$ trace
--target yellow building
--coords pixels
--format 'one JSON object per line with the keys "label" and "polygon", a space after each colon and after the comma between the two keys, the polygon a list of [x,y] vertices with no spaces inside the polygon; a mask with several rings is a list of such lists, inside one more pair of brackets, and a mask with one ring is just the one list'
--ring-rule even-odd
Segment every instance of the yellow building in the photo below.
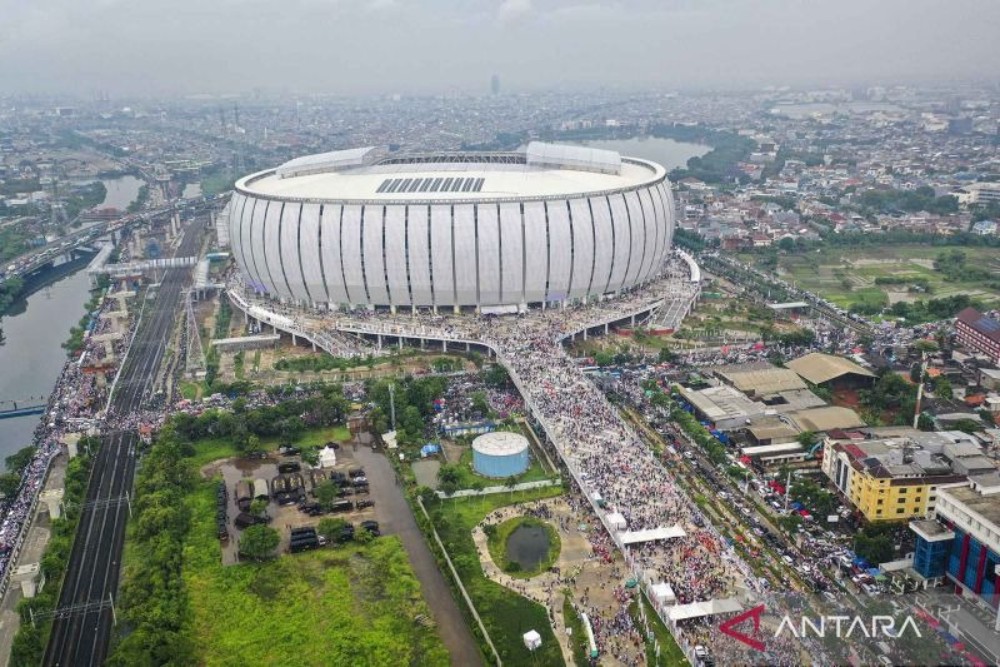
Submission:
{"label": "yellow building", "polygon": [[870,521],[898,521],[925,517],[933,512],[939,488],[964,484],[967,476],[956,471],[952,462],[945,454],[944,438],[934,438],[935,434],[926,434],[933,445],[919,444],[908,438],[890,438],[875,440],[840,440],[826,439],[824,451],[823,470],[852,505]]}

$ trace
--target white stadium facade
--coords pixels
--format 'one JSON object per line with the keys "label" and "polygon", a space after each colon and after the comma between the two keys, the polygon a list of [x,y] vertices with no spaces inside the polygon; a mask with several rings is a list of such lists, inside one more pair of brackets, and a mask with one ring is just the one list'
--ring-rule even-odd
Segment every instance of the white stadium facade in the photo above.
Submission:
{"label": "white stadium facade", "polygon": [[229,208],[229,238],[244,281],[251,289],[290,304],[332,309],[439,308],[497,313],[597,300],[643,284],[657,275],[669,253],[674,226],[674,204],[664,167],[644,160],[620,157],[616,152],[533,142],[523,151],[420,154],[389,153],[379,148],[361,148],[303,157],[238,180]]}

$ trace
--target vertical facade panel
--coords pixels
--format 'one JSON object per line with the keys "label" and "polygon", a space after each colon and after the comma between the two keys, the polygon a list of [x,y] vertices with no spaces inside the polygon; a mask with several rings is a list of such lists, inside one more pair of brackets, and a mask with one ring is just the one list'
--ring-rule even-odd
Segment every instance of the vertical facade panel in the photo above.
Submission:
{"label": "vertical facade panel", "polygon": [[[320,261],[320,234],[319,204],[303,204],[300,219],[300,226],[299,249],[302,261],[303,278],[309,294],[313,302],[317,304],[321,303],[338,302],[332,296],[328,296],[327,287],[323,278]],[[338,275],[339,273],[339,257],[338,259]]]}
{"label": "vertical facade panel", "polygon": [[328,204],[323,206],[321,212],[317,206],[315,213],[318,217],[318,233],[315,239],[318,244],[321,278],[331,303],[337,305],[348,305],[352,302],[345,285],[345,273],[343,263],[341,221],[343,214],[343,207],[339,205],[332,205]]}
{"label": "vertical facade panel", "polygon": [[[291,295],[283,279],[282,271],[279,234],[283,209],[287,207],[286,203],[281,201],[272,201],[268,207],[266,213],[264,223],[259,232],[262,245],[257,256],[258,268],[262,278],[267,282],[273,295],[285,300],[290,299]],[[255,237],[257,233],[255,229]]]}
{"label": "vertical facade panel", "polygon": [[618,291],[623,286],[627,270],[629,269],[631,250],[631,233],[627,210],[624,200],[620,194],[609,196],[612,220],[616,240],[614,262],[611,277],[609,291]]}
{"label": "vertical facade panel", "polygon": [[522,222],[519,205],[515,203],[502,203],[500,207],[500,214],[501,274],[501,295],[500,303],[507,305],[513,305],[520,304],[523,287],[523,268]]}
{"label": "vertical facade panel", "polygon": [[267,199],[258,199],[254,208],[250,224],[246,232],[244,242],[246,246],[245,252],[249,259],[248,269],[255,291],[262,292],[272,292],[272,287],[268,281],[264,263],[263,229],[265,222],[265,213],[272,203]]}
{"label": "vertical facade panel", "polygon": [[452,249],[452,234],[451,209],[449,205],[437,204],[432,206],[431,213],[431,231],[432,281],[435,305],[446,306],[454,304],[454,271]]}
{"label": "vertical facade panel", "polygon": [[569,218],[569,211],[564,200],[553,200],[548,202],[549,241],[548,301],[563,301],[569,298],[570,280],[573,267],[572,262],[573,241]]}
{"label": "vertical facade panel", "polygon": [[[661,226],[664,231],[661,234],[660,245],[659,262],[664,259],[669,251],[673,228],[673,203],[669,188],[664,186],[664,184],[658,184],[653,191],[654,196],[654,206],[658,205],[659,209],[658,214]],[[654,268],[654,272],[659,268],[659,264]]]}
{"label": "vertical facade panel", "polygon": [[473,205],[469,204],[454,205],[454,244],[455,282],[458,305],[476,305],[477,294],[476,233]]}
{"label": "vertical facade panel", "polygon": [[495,203],[484,203],[477,206],[479,272],[480,276],[479,293],[479,305],[490,306],[500,304],[500,233],[497,207]]}
{"label": "vertical facade panel", "polygon": [[383,205],[369,205],[364,207],[362,212],[363,246],[363,270],[368,296],[368,303],[382,305],[390,303],[383,256]]}
{"label": "vertical facade panel", "polygon": [[349,298],[349,303],[353,305],[367,305],[362,269],[361,244],[361,205],[343,205],[340,235],[340,249],[344,276],[345,288]]}
{"label": "vertical facade panel", "polygon": [[649,189],[649,193],[651,197],[659,231],[657,253],[654,259],[654,264],[651,268],[651,275],[655,275],[660,268],[663,257],[663,248],[669,237],[662,189],[658,185]]}
{"label": "vertical facade panel", "polygon": [[310,303],[309,295],[306,291],[304,282],[299,243],[299,221],[302,204],[289,202],[285,204],[280,227],[280,237],[282,253],[282,261],[283,277],[292,298],[301,303]]}
{"label": "vertical facade panel", "polygon": [[665,214],[665,220],[667,228],[667,232],[666,241],[664,245],[664,254],[668,253],[672,240],[676,218],[676,203],[675,203],[672,189],[667,181],[663,181],[659,186],[665,194],[666,209]]}
{"label": "vertical facade panel", "polygon": [[234,194],[230,208],[230,218],[229,222],[231,250],[239,268],[242,283],[247,286],[250,282],[250,277],[246,267],[246,259],[242,242],[243,227],[249,224],[249,215],[252,210],[252,201],[240,194]]}
{"label": "vertical facade panel", "polygon": [[407,236],[408,236],[410,282],[413,304],[417,306],[433,306],[433,298],[431,286],[430,261],[430,248],[428,210],[428,205],[409,205],[407,214],[408,220]]}
{"label": "vertical facade panel", "polygon": [[592,197],[587,200],[592,211],[594,228],[596,233],[595,256],[595,267],[591,293],[596,294],[603,294],[608,292],[614,263],[614,252],[617,239],[614,233],[610,210],[607,201],[604,197]]}
{"label": "vertical facade panel", "polygon": [[594,229],[590,211],[586,199],[574,199],[569,201],[572,227],[574,249],[573,268],[573,281],[570,294],[570,298],[580,298],[586,296],[590,285],[594,266]]}
{"label": "vertical facade panel", "polygon": [[628,272],[625,279],[625,286],[630,287],[638,283],[641,270],[647,261],[646,255],[653,252],[653,248],[647,248],[645,229],[645,223],[642,209],[635,191],[629,191],[623,194],[628,213],[631,231],[631,259]]}
{"label": "vertical facade panel", "polygon": [[658,255],[658,249],[662,232],[659,227],[658,222],[653,204],[651,192],[647,187],[638,191],[638,197],[644,220],[646,242],[645,246],[646,250],[644,263],[638,277],[638,281],[645,281],[650,277],[652,270],[655,265],[655,260]]}
{"label": "vertical facade panel", "polygon": [[406,206],[401,204],[394,205],[390,204],[386,207],[385,224],[385,258],[388,277],[388,283],[393,305],[407,305],[411,303],[407,278],[406,249]]}
{"label": "vertical facade panel", "polygon": [[525,237],[525,275],[524,298],[526,303],[537,303],[544,302],[546,297],[545,289],[546,285],[547,263],[547,248],[548,240],[547,235],[545,210],[542,202],[525,202],[524,207]]}

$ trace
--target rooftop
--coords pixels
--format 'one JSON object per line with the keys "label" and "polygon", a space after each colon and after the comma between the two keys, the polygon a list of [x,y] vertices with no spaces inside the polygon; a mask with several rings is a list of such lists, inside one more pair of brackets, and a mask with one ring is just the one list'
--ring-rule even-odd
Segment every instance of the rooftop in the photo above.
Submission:
{"label": "rooftop", "polygon": [[811,353],[787,363],[787,367],[809,382],[819,385],[845,375],[851,374],[874,378],[876,374],[849,360],[841,357],[820,353]]}
{"label": "rooftop", "polygon": [[750,394],[764,395],[793,390],[806,389],[806,385],[800,377],[792,370],[770,366],[760,368],[754,364],[743,367],[738,365],[726,366],[715,370],[716,374],[740,391]]}
{"label": "rooftop", "polygon": [[589,193],[611,192],[657,182],[665,176],[665,170],[657,164],[633,158],[623,158],[615,152],[575,146],[533,142],[523,151],[506,153],[474,152],[467,153],[391,154],[381,149],[369,147],[305,156],[287,162],[276,168],[245,177],[237,182],[236,189],[246,194],[289,200],[370,202],[493,201],[554,198]]}
{"label": "rooftop", "polygon": [[992,341],[1000,343],[1000,322],[981,313],[974,308],[968,307],[957,314],[957,321],[963,323]]}

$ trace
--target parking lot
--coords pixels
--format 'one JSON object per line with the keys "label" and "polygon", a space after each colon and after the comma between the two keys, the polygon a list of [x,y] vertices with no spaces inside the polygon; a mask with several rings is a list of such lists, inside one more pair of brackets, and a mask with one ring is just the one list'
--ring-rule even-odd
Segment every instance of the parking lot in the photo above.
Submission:
{"label": "parking lot", "polygon": [[[283,456],[273,452],[263,459],[233,458],[211,464],[200,471],[207,478],[220,474],[228,492],[226,526],[229,539],[220,539],[223,565],[231,565],[239,562],[237,551],[241,529],[236,526],[237,517],[241,516],[237,487],[242,482],[248,482],[251,487],[256,479],[266,480],[268,491],[266,511],[267,523],[278,532],[281,538],[278,548],[279,552],[288,552],[292,528],[315,526],[325,517],[340,518],[356,526],[363,521],[378,520],[379,483],[369,483],[367,487],[355,488],[346,483],[343,498],[338,499],[337,504],[350,505],[350,510],[308,514],[300,509],[300,505],[316,503],[312,490],[317,483],[338,474],[350,481],[350,471],[364,470],[353,446],[348,444],[337,449],[337,465],[331,468],[315,469],[303,463],[298,456]],[[295,492],[279,503],[275,498],[273,481],[280,475],[279,465],[287,463],[299,464],[300,470],[288,474],[284,477],[298,477],[302,489],[298,503],[294,498]],[[358,503],[365,505],[370,502],[374,504],[359,510],[355,508]]]}

